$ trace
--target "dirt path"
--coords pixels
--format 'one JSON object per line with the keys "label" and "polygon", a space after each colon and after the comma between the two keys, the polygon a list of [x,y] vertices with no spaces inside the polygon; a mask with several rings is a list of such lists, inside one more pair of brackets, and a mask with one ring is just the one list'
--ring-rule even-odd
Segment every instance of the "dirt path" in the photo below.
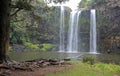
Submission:
{"label": "dirt path", "polygon": [[63,65],[61,66],[49,66],[42,68],[38,68],[33,71],[13,71],[11,72],[11,76],[44,76],[46,74],[51,73],[55,73],[62,70],[66,69],[71,66],[69,65]]}

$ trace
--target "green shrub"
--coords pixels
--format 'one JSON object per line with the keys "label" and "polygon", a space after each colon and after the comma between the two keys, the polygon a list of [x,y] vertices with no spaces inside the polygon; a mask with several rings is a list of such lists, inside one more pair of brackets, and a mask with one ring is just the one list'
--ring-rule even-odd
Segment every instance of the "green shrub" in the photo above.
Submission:
{"label": "green shrub", "polygon": [[43,45],[42,43],[42,47],[41,50],[44,51],[48,51],[52,49],[55,45],[48,43],[44,43]]}
{"label": "green shrub", "polygon": [[95,58],[92,56],[84,56],[82,60],[84,64],[85,63],[88,63],[92,65],[95,64]]}
{"label": "green shrub", "polygon": [[28,42],[24,42],[24,45],[28,48],[34,50],[40,49],[39,48],[39,44],[35,44]]}

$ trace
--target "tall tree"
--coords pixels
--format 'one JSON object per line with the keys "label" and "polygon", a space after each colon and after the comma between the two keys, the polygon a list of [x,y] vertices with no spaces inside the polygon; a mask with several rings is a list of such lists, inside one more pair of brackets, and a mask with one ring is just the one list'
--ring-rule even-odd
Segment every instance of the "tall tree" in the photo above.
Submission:
{"label": "tall tree", "polygon": [[[20,12],[19,11],[24,9],[26,10],[30,10],[32,7],[30,4],[31,0],[19,0],[15,2],[15,6],[13,3],[12,5],[12,1],[15,1],[13,0],[0,0],[0,63],[5,62],[7,61],[6,57],[7,59],[7,51],[9,48],[9,36],[10,22],[10,16],[14,16],[14,15],[18,13],[16,12]],[[11,14],[10,15],[11,10],[10,12],[11,8],[18,9],[16,10],[15,11],[15,12]]]}
{"label": "tall tree", "polygon": [[9,46],[9,33],[10,19],[10,6],[11,0],[0,0],[0,63],[4,62],[5,60],[6,62],[6,51],[8,50]]}

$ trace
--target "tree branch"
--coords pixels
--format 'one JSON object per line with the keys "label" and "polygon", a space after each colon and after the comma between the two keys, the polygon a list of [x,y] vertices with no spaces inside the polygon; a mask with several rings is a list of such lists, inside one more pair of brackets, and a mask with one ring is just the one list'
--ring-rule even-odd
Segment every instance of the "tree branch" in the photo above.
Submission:
{"label": "tree branch", "polygon": [[14,21],[17,22],[18,22],[26,20],[25,19],[24,17],[23,19],[17,20]]}
{"label": "tree branch", "polygon": [[32,0],[29,0],[29,2],[30,4]]}
{"label": "tree branch", "polygon": [[18,8],[20,9],[18,9],[12,14],[9,16],[14,16],[15,15],[21,10],[23,9]]}

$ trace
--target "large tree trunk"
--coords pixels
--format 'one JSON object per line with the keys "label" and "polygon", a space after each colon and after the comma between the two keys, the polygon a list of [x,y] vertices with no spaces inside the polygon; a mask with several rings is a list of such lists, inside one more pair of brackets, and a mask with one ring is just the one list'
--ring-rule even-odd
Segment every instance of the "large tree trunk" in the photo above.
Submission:
{"label": "large tree trunk", "polygon": [[6,59],[7,52],[9,47],[9,33],[10,19],[10,4],[11,0],[0,0],[0,63],[4,62]]}

